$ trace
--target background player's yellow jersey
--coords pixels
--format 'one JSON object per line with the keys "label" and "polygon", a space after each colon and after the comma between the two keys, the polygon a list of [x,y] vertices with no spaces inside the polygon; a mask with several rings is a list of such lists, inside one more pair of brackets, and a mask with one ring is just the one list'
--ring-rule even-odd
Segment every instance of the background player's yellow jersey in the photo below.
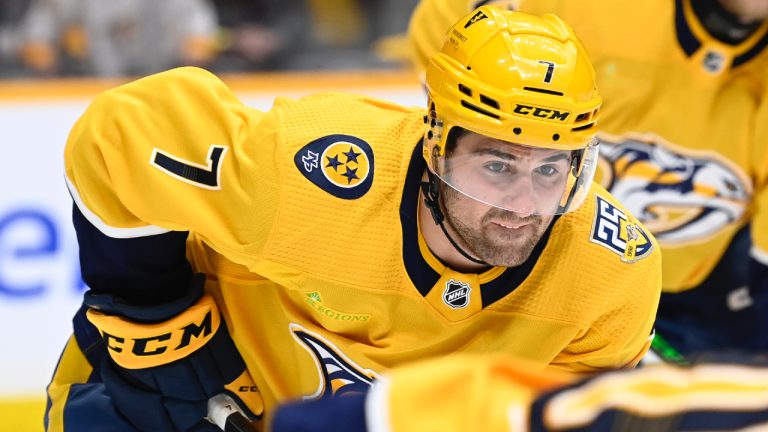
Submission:
{"label": "background player's yellow jersey", "polygon": [[525,361],[505,355],[470,355],[462,354],[422,362],[391,370],[362,397],[355,401],[339,399],[309,403],[292,403],[280,407],[269,430],[277,432],[287,430],[338,431],[342,423],[345,430],[376,432],[467,431],[523,432],[530,431],[592,432],[735,431],[764,431],[768,423],[768,370],[764,360],[741,359],[747,363],[704,363],[689,367],[657,366],[609,372],[578,381],[562,375],[531,370]]}
{"label": "background player's yellow jersey", "polygon": [[[743,41],[732,45],[718,40],[706,30],[688,0],[610,1],[588,0],[519,0],[487,2],[534,13],[555,13],[572,26],[586,48],[595,67],[597,84],[604,101],[598,126],[601,145],[597,180],[652,231],[663,251],[663,291],[656,328],[680,350],[691,351],[730,348],[768,350],[768,333],[765,321],[768,298],[768,72],[768,20]],[[464,0],[422,0],[414,13],[408,30],[416,64],[423,67],[428,56],[440,49],[447,28],[479,2]]]}
{"label": "background player's yellow jersey", "polygon": [[[756,253],[768,263],[768,156],[768,76],[768,21],[742,43],[730,45],[715,39],[703,27],[691,9],[690,0],[611,1],[587,0],[517,0],[487,2],[536,14],[555,13],[572,26],[588,51],[595,67],[598,87],[604,98],[599,126],[601,168],[598,180],[652,231],[664,250],[663,278],[665,291],[676,292],[696,287],[713,271],[736,234],[754,215],[751,232]],[[416,65],[423,67],[428,57],[442,46],[445,29],[480,2],[464,0],[426,0],[420,3],[411,21],[409,36]]]}
{"label": "background player's yellow jersey", "polygon": [[[751,205],[753,198],[766,203],[768,193],[765,184],[768,173],[768,137],[756,135],[756,124],[768,122],[768,117],[758,106],[767,103],[766,72],[768,68],[768,22],[741,44],[731,45],[719,41],[708,34],[691,9],[690,0],[629,2],[563,1],[522,1],[521,8],[535,12],[555,10],[574,27],[592,56],[598,78],[598,86],[606,100],[600,122],[602,183],[652,231],[664,249],[663,281],[665,291],[681,291],[697,286],[709,275],[723,256],[737,232],[747,224],[755,211],[751,233],[755,247],[768,257],[768,213],[764,205]],[[650,30],[647,23],[665,23]]]}
{"label": "background player's yellow jersey", "polygon": [[[606,191],[595,184],[581,208],[558,218],[525,264],[515,268],[492,268],[480,274],[460,273],[445,267],[428,249],[418,227],[419,184],[425,169],[420,143],[424,130],[424,110],[404,108],[366,97],[329,93],[293,100],[280,97],[266,114],[241,104],[217,78],[201,69],[182,68],[143,79],[100,95],[75,126],[66,147],[66,175],[74,200],[89,222],[111,237],[128,239],[171,230],[190,231],[186,252],[195,270],[207,274],[207,289],[216,298],[231,333],[265,399],[267,410],[278,400],[300,397],[317,398],[361,389],[389,367],[454,352],[503,352],[529,359],[536,368],[586,372],[634,365],[647,348],[660,292],[660,252],[651,235]],[[85,359],[62,361],[52,386],[68,386],[66,371]]]}

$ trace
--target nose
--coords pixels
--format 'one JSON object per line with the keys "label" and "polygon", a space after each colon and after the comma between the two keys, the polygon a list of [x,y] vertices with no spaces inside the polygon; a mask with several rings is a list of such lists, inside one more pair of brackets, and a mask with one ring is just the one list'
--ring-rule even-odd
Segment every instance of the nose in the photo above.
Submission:
{"label": "nose", "polygon": [[513,212],[519,216],[526,217],[534,214],[537,206],[537,201],[532,180],[530,176],[522,175],[506,190],[502,205],[504,209]]}

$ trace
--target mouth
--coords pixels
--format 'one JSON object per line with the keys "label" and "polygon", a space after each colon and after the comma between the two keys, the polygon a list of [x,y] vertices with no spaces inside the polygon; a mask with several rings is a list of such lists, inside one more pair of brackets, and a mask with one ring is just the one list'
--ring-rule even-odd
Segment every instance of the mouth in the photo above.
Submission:
{"label": "mouth", "polygon": [[491,223],[499,226],[506,229],[518,230],[531,224],[531,221],[492,221]]}

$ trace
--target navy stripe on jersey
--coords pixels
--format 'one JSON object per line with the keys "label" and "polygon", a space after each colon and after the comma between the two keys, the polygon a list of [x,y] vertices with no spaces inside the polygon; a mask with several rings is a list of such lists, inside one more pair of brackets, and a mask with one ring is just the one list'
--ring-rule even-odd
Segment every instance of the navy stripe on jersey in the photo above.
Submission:
{"label": "navy stripe on jersey", "polygon": [[701,43],[694,35],[687,21],[684,9],[683,0],[675,0],[675,25],[678,42],[686,54],[690,57],[701,47]]}
{"label": "navy stripe on jersey", "polygon": [[426,168],[426,162],[422,157],[422,144],[417,144],[413,151],[407,173],[400,208],[400,215],[403,237],[403,257],[406,270],[412,282],[422,296],[426,296],[438,280],[440,276],[426,261],[420,251],[418,244],[418,226],[417,222],[418,210],[418,202],[420,198],[420,182]]}
{"label": "navy stripe on jersey", "polygon": [[[171,232],[143,237],[129,238],[112,238],[102,233],[86,219],[77,206],[73,204],[73,222],[81,252],[80,261],[82,276],[88,287],[96,294],[106,293],[135,305],[157,305],[179,298],[183,298],[195,284],[191,267],[186,258],[186,244],[187,232]],[[180,311],[168,311],[168,316],[173,316]],[[158,315],[158,320],[164,319]]]}
{"label": "navy stripe on jersey", "polygon": [[744,53],[734,58],[733,62],[732,67],[736,67],[750,60],[758,55],[764,51],[768,45],[768,31],[754,46]]}
{"label": "navy stripe on jersey", "polygon": [[[701,41],[696,38],[688,22],[684,8],[683,0],[675,0],[675,25],[678,42],[688,57],[692,56],[702,45]],[[731,65],[732,68],[738,67],[759,55],[768,47],[768,32],[748,50],[742,54],[734,58]]]}
{"label": "navy stripe on jersey", "polygon": [[[412,282],[422,296],[426,296],[441,277],[426,261],[420,251],[418,243],[418,227],[416,218],[418,214],[418,201],[420,197],[420,182],[427,164],[422,157],[422,145],[418,144],[413,151],[406,178],[400,210],[400,215],[403,237],[403,255],[405,268]],[[519,266],[512,268],[508,268],[492,281],[481,284],[481,295],[483,307],[489,306],[510,293],[527,279],[539,257],[544,250],[552,229],[559,216],[555,216],[549,227],[527,261]]]}

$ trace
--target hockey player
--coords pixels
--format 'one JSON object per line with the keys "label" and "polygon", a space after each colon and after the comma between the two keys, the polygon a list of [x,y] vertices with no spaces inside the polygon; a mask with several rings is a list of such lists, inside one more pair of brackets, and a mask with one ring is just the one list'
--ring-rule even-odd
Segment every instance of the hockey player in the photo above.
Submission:
{"label": "hockey player", "polygon": [[765,358],[718,358],[687,367],[667,365],[629,370],[608,371],[577,381],[574,377],[533,371],[525,361],[504,354],[486,355],[459,354],[392,369],[371,387],[367,394],[304,403],[296,402],[279,407],[267,430],[271,432],[419,432],[423,431],[462,432],[476,431],[541,432],[551,431],[568,432],[764,431],[768,422],[768,365]]}
{"label": "hockey player", "polygon": [[73,216],[81,251],[82,274],[90,289],[74,321],[74,331],[48,388],[47,430],[209,430],[215,426],[205,421],[207,399],[224,391],[244,401],[252,416],[268,416],[278,402],[298,398],[313,400],[363,391],[384,370],[413,361],[458,352],[506,353],[527,358],[534,369],[585,373],[634,365],[647,350],[660,291],[660,255],[652,235],[606,191],[592,182],[597,152],[594,136],[600,103],[591,63],[570,28],[560,18],[481,8],[456,23],[450,40],[428,67],[429,109],[410,109],[362,96],[328,93],[293,100],[279,97],[267,113],[242,105],[218,78],[200,69],[182,68],[151,76],[104,93],[96,99],[73,128],[65,150],[66,177],[74,202]]}
{"label": "hockey player", "polygon": [[[557,13],[575,27],[596,66],[598,88],[604,97],[598,137],[601,143],[597,179],[653,232],[664,252],[663,291],[655,329],[673,348],[685,354],[716,349],[768,350],[768,73],[768,0],[692,0],[612,1],[524,0],[512,2],[492,2],[505,9],[515,6],[525,11]],[[417,65],[424,65],[428,54],[438,51],[450,22],[471,8],[466,0],[423,0],[413,14],[409,31]]]}

